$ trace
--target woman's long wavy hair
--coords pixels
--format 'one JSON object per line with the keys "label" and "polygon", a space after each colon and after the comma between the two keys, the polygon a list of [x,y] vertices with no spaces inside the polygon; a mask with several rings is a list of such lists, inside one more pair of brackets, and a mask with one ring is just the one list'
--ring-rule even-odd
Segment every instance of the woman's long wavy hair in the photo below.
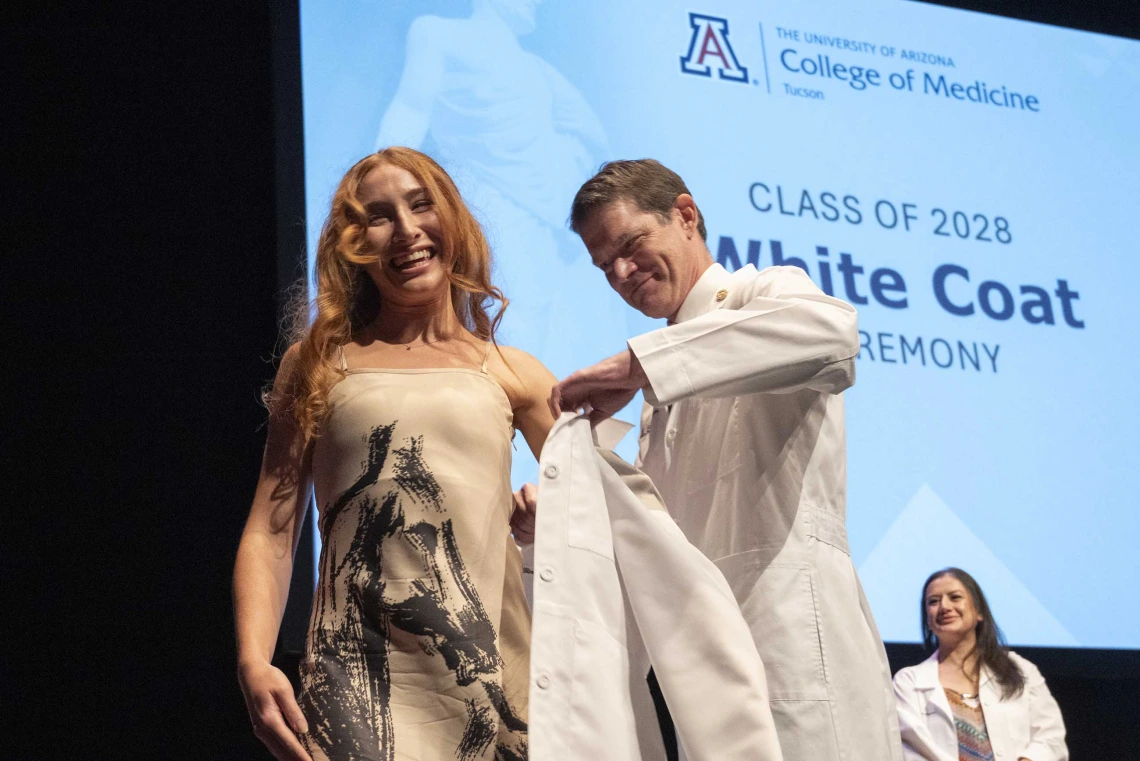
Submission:
{"label": "woman's long wavy hair", "polygon": [[1009,656],[1009,651],[1003,634],[995,621],[987,601],[978,583],[970,574],[959,568],[949,567],[932,573],[923,585],[920,606],[923,641],[928,653],[938,648],[937,637],[929,626],[926,602],[927,589],[934,580],[946,576],[954,577],[963,585],[971,597],[980,619],[975,629],[976,639],[975,651],[977,655],[976,663],[979,670],[983,667],[987,668],[1000,685],[1003,701],[1021,694],[1025,686],[1025,676]]}
{"label": "woman's long wavy hair", "polygon": [[267,399],[272,414],[292,413],[305,443],[320,436],[321,425],[329,411],[328,396],[333,386],[345,376],[336,359],[337,351],[377,318],[380,308],[381,294],[363,267],[377,261],[379,254],[368,250],[366,237],[368,217],[358,197],[359,186],[370,171],[386,163],[407,170],[423,185],[436,208],[441,228],[441,249],[437,254],[449,275],[451,304],[460,323],[479,339],[493,342],[507,302],[501,291],[491,283],[492,256],[482,228],[463,201],[453,180],[431,157],[407,147],[391,147],[362,158],[342,178],[333,197],[330,213],[319,238],[316,257],[316,295],[312,304],[301,298],[293,310],[290,342],[299,342],[289,388],[270,392]]}

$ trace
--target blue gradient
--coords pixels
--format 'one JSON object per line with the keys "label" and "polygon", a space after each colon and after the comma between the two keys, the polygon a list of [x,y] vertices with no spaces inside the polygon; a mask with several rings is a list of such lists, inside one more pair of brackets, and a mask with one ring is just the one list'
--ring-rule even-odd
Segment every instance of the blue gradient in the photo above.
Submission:
{"label": "blue gradient", "polygon": [[[976,572],[1010,641],[1021,644],[1140,648],[1140,614],[1132,604],[1140,578],[1133,545],[1140,532],[1136,443],[1140,404],[1128,383],[1140,375],[1133,337],[1140,313],[1134,293],[1140,272],[1135,243],[1140,199],[1140,43],[911,2],[637,2],[492,0],[322,3],[301,2],[308,231],[311,253],[336,181],[353,162],[379,145],[399,142],[423,149],[444,163],[485,225],[497,255],[499,280],[513,303],[503,322],[503,339],[536,355],[559,377],[619,350],[625,339],[655,326],[613,296],[564,222],[576,187],[604,160],[651,156],[683,175],[705,215],[714,256],[730,238],[742,262],[757,240],[760,266],[772,264],[773,239],[823,286],[817,247],[827,248],[834,294],[857,300],[868,347],[858,359],[858,384],[848,393],[848,521],[852,552],[885,640],[916,641],[918,585],[930,570],[950,562]],[[970,282],[950,278],[946,294],[954,304],[975,303],[973,315],[953,315],[936,299],[932,274],[945,263],[969,270]],[[1032,324],[1022,315],[1023,285],[1046,291],[1054,324]],[[857,198],[862,222],[824,219],[824,193]],[[993,313],[1002,315],[1002,287],[1014,298],[1012,317],[996,320],[982,312],[977,290],[987,280]],[[905,292],[870,287],[873,270],[891,269],[905,281]],[[514,470],[515,483],[535,478],[534,459],[520,446]],[[849,294],[838,268],[843,253],[863,269]],[[901,355],[899,336],[923,340],[925,364]],[[1026,108],[979,101],[989,91],[1017,92]],[[910,231],[875,221],[878,201],[885,222],[910,209]],[[1008,223],[1009,243],[977,238],[994,236],[998,216]],[[1074,292],[1066,320],[1058,280]],[[815,211],[798,214],[805,190]],[[633,435],[618,450],[632,460]],[[937,236],[938,208],[948,220]],[[621,416],[636,423],[637,406]]]}

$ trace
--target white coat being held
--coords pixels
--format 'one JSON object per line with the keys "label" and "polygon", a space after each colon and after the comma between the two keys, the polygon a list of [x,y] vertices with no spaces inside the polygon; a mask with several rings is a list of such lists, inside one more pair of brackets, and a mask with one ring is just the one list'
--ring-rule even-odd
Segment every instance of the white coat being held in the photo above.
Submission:
{"label": "white coat being held", "polygon": [[823,292],[797,267],[743,268],[731,274],[715,263],[700,276],[670,325],[628,341],[649,380],[642,420],[639,466],[656,484],[670,513],[692,543],[717,565],[731,586],[764,663],[773,716],[786,761],[891,761],[902,757],[887,657],[849,555],[845,525],[846,463],[843,391],[853,384],[859,343],[855,308]]}
{"label": "white coat being held", "polygon": [[[1059,708],[1038,669],[1030,662],[1012,651],[1008,654],[1025,678],[1025,688],[1019,695],[1003,700],[999,683],[985,667],[981,667],[978,693],[990,742],[996,761],[1015,761],[1024,758],[1034,761],[1067,761],[1069,756],[1065,740],[1065,728]],[[918,665],[901,669],[893,680],[906,761],[959,761],[958,740],[951,706],[938,677],[938,653]]]}

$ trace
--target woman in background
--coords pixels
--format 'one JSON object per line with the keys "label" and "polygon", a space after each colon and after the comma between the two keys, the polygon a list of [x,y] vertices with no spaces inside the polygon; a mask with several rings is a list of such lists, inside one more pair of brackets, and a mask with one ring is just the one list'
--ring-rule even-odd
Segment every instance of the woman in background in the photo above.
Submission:
{"label": "woman in background", "polygon": [[906,761],[993,761],[1068,761],[1065,730],[1060,711],[1036,666],[1008,649],[978,583],[964,570],[949,568],[933,573],[924,584],[920,608],[924,645],[935,652],[923,663],[900,670],[893,680]]}
{"label": "woman in background", "polygon": [[[553,422],[546,400],[556,379],[533,357],[493,342],[498,319],[489,308],[506,300],[490,282],[491,260],[485,237],[447,174],[431,158],[409,148],[390,148],[364,158],[349,170],[338,186],[318,245],[316,315],[311,325],[285,355],[269,399],[270,423],[262,470],[234,570],[234,597],[240,681],[256,734],[278,759],[525,760],[530,617],[524,597],[520,555],[511,537],[511,521],[532,518],[515,513],[510,486],[511,440],[516,427],[537,456]],[[315,489],[323,544],[297,701],[286,676],[270,663],[288,589],[294,552],[312,485]]]}

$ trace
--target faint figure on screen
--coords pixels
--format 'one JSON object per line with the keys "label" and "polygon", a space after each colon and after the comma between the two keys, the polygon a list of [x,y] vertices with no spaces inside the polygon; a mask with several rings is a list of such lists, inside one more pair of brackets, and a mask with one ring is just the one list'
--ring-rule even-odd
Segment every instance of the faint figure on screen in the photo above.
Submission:
{"label": "faint figure on screen", "polygon": [[608,153],[607,139],[600,121],[580,92],[546,61],[520,47],[519,37],[534,31],[537,0],[474,0],[470,17],[457,19],[425,15],[413,20],[408,33],[406,58],[398,90],[381,120],[376,147],[400,144],[418,148],[430,139],[436,155],[450,167],[486,225],[511,303],[504,320],[504,333],[513,344],[545,360],[556,374],[562,374],[591,358],[599,338],[613,332],[616,340],[625,338],[625,317],[617,301],[590,310],[571,300],[579,282],[593,279],[592,266],[580,243],[566,231],[566,217],[576,190]]}

